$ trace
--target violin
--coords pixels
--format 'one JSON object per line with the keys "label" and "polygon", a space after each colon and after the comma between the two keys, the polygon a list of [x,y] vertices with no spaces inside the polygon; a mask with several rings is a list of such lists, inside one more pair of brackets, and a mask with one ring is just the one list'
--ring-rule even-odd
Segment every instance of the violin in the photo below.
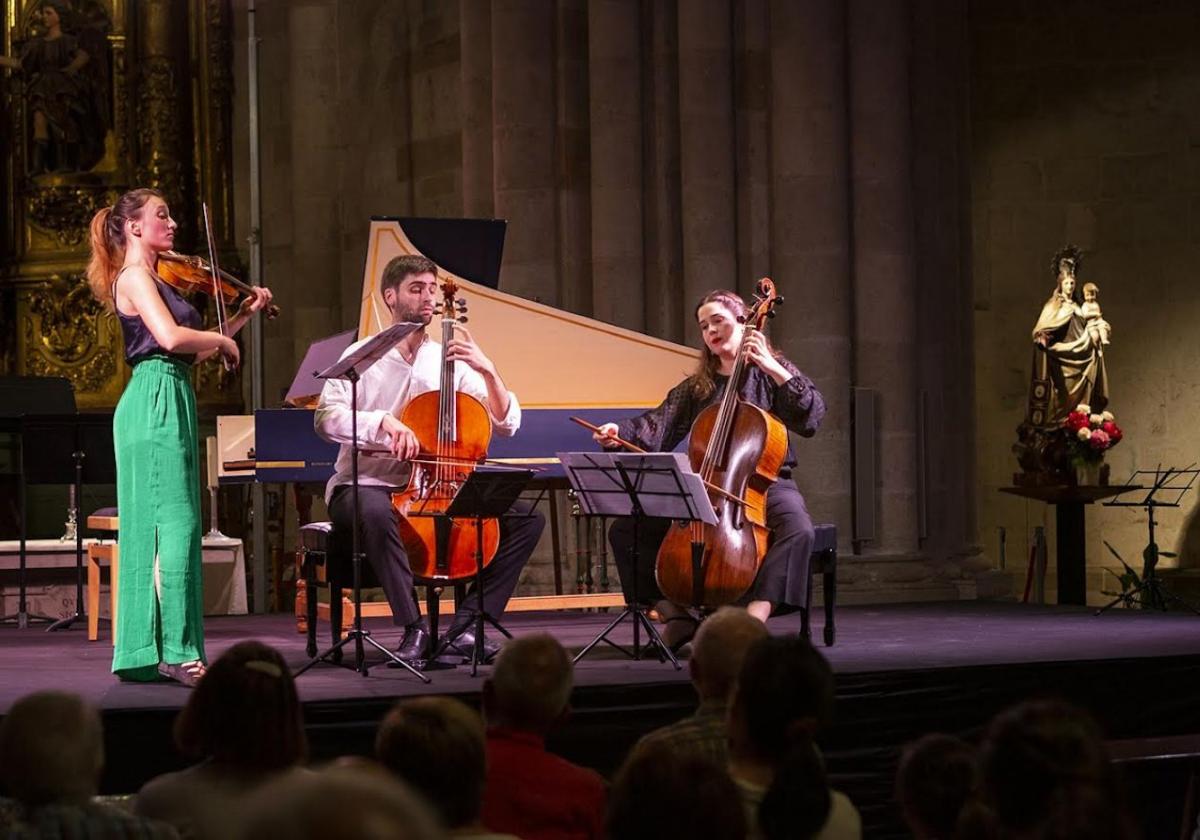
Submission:
{"label": "violin", "polygon": [[[701,412],[691,427],[688,454],[691,465],[706,483],[718,520],[716,526],[697,522],[673,522],[657,554],[656,577],[662,593],[671,601],[700,608],[711,608],[735,602],[752,586],[767,550],[768,536],[765,519],[767,489],[776,481],[787,452],[788,434],[782,422],[764,410],[740,398],[739,393],[748,365],[747,340],[754,331],[759,331],[781,301],[770,278],[760,279],[752,310],[747,316],[737,358],[721,401]],[[739,500],[731,503],[729,495]]]}
{"label": "violin", "polygon": [[455,362],[447,357],[456,324],[465,320],[466,301],[454,298],[460,288],[449,276],[442,282],[442,312],[441,373],[440,389],[419,395],[405,407],[399,419],[415,433],[421,450],[412,461],[412,472],[406,489],[391,494],[400,536],[406,550],[413,575],[419,578],[452,581],[475,576],[478,535],[482,538],[481,562],[486,566],[495,556],[499,543],[499,519],[483,519],[478,532],[474,521],[447,518],[445,512],[475,467],[485,462],[493,428],[487,407],[475,397],[455,390]]}
{"label": "violin", "polygon": [[[214,282],[214,275],[211,265],[201,257],[181,254],[171,251],[163,251],[158,254],[157,274],[162,280],[182,293],[190,295],[198,293],[213,295],[219,286],[223,304],[232,304],[241,295],[253,294],[252,287],[222,269],[218,266],[216,276],[219,282]],[[279,307],[271,303],[263,311],[268,320],[279,316]]]}

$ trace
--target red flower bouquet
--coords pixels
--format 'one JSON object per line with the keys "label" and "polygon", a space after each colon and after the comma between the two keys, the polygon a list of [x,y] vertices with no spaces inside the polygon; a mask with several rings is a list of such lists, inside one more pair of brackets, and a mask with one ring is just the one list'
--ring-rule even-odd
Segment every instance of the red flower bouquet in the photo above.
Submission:
{"label": "red flower bouquet", "polygon": [[1072,463],[1078,466],[1097,464],[1103,460],[1104,453],[1122,440],[1123,432],[1115,422],[1113,415],[1107,411],[1097,414],[1092,413],[1089,406],[1081,404],[1073,411],[1069,413],[1062,423]]}

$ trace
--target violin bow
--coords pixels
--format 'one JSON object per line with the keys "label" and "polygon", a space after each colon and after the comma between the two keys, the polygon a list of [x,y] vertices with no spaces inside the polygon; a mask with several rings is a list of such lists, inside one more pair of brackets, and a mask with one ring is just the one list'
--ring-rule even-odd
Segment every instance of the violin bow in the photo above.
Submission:
{"label": "violin bow", "polygon": [[[703,479],[702,480],[707,489],[712,492],[729,501],[744,507],[749,507],[748,503],[744,500]],[[615,435],[607,435],[606,437],[632,452],[638,454],[650,454],[644,449]],[[575,415],[568,418],[573,422],[588,429],[594,433],[599,434],[601,428]]]}
{"label": "violin bow", "polygon": [[[228,320],[221,289],[220,282],[221,273],[218,262],[214,236],[213,235],[209,210],[207,203],[202,203],[202,211],[209,255],[209,263],[213,284],[213,296],[216,308],[217,318],[217,326],[219,334],[226,335],[226,328]],[[222,353],[223,362],[226,370],[232,372],[234,368],[232,361]]]}

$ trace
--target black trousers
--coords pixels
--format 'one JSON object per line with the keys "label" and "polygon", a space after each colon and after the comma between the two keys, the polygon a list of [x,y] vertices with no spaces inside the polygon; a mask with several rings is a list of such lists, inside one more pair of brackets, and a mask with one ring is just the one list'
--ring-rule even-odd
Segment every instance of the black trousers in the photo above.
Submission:
{"label": "black trousers", "polygon": [[[803,607],[807,593],[808,575],[815,532],[803,498],[791,478],[776,480],[767,493],[766,524],[770,532],[768,547],[758,574],[751,588],[739,602],[743,604],[756,600],[764,600],[776,605]],[[637,525],[637,541],[638,545],[636,601],[642,604],[651,604],[662,598],[655,576],[655,563],[658,549],[671,524],[671,520],[642,518]],[[609,530],[609,540],[620,575],[624,594],[631,601],[635,600],[633,547],[634,543],[634,518],[616,519]]]}
{"label": "black trousers", "polygon": [[[405,626],[418,621],[419,611],[413,586],[414,579],[397,526],[391,503],[391,489],[377,486],[360,486],[359,491],[362,525],[360,547],[385,593],[396,626]],[[518,501],[508,515],[500,518],[500,539],[497,555],[483,570],[484,592],[483,605],[487,613],[499,618],[518,583],[521,571],[535,548],[545,525],[545,518],[540,512]],[[329,508],[339,549],[348,559],[353,523],[353,494],[349,485],[339,485],[334,491]],[[473,578],[466,595],[458,606],[452,626],[459,627],[471,620],[479,610],[480,600]]]}

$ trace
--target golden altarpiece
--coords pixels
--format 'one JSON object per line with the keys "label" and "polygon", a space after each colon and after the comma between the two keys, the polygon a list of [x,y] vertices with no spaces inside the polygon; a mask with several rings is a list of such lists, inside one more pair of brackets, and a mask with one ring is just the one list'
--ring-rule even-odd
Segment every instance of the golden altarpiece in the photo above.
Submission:
{"label": "golden altarpiece", "polygon": [[[65,376],[72,381],[80,409],[108,407],[116,404],[129,374],[123,358],[119,323],[91,298],[84,277],[88,251],[88,226],[93,213],[133,186],[151,186],[163,192],[179,225],[176,249],[191,254],[204,240],[201,204],[209,204],[222,264],[233,264],[231,8],[228,0],[0,0],[3,5],[3,57],[0,62],[0,186],[4,192],[0,236],[0,374]],[[241,408],[241,385],[217,364],[204,364],[194,374],[202,414]]]}

